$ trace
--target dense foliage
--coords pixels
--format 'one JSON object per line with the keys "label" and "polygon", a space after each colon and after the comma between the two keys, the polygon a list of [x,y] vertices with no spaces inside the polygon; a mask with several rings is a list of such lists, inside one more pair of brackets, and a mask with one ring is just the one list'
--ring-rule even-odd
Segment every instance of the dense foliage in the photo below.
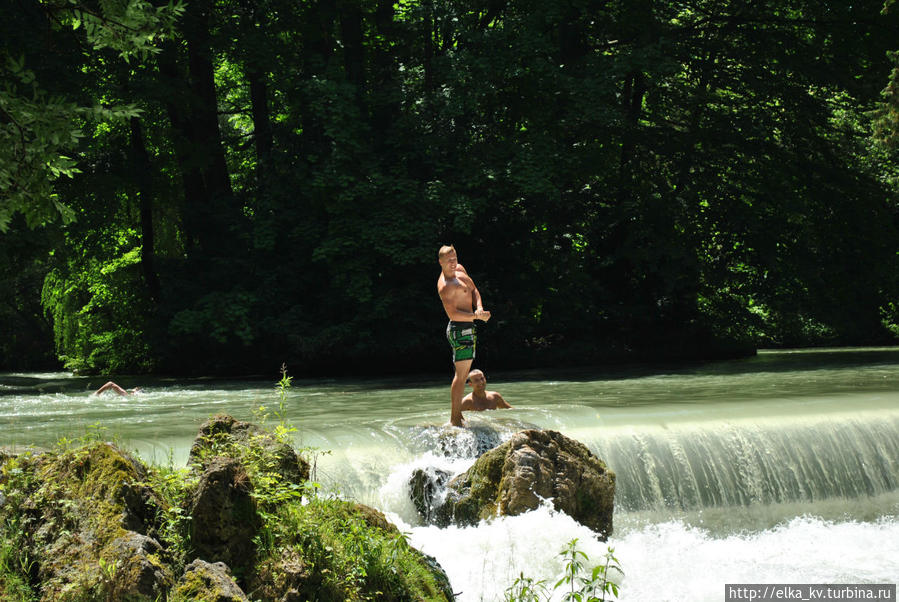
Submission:
{"label": "dense foliage", "polygon": [[86,371],[253,372],[286,361],[299,373],[434,369],[449,365],[442,309],[435,292],[438,246],[452,241],[494,315],[482,337],[482,367],[737,354],[761,345],[868,344],[894,342],[899,313],[895,72],[899,17],[879,0],[675,1],[394,0],[205,0],[155,7],[142,0],[118,3],[24,0],[0,26],[4,89],[0,94],[0,141],[19,141],[0,150],[0,324],[0,365],[23,368],[46,360],[51,331],[56,354],[68,367]]}

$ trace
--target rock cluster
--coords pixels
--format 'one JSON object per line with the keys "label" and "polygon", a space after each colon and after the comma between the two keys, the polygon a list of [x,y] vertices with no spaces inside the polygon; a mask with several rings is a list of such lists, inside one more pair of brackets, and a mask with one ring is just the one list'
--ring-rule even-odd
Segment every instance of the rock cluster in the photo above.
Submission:
{"label": "rock cluster", "polygon": [[519,432],[506,442],[480,456],[467,471],[449,481],[445,498],[441,503],[432,493],[440,486],[435,479],[420,475],[413,476],[413,499],[420,498],[416,505],[422,515],[439,525],[456,524],[470,524],[499,515],[517,515],[537,508],[546,501],[550,501],[556,510],[564,512],[582,524],[594,530],[605,540],[611,534],[615,483],[615,474],[582,444],[555,431],[531,429]]}
{"label": "rock cluster", "polygon": [[[21,544],[19,564],[28,568],[20,573],[0,571],[0,599],[37,597],[42,600],[212,600],[226,602],[247,600],[251,590],[254,599],[291,601],[315,598],[322,600],[367,599],[389,584],[346,579],[321,566],[323,558],[305,559],[303,546],[293,545],[276,554],[256,549],[264,523],[255,477],[276,481],[291,496],[305,487],[310,467],[291,447],[254,425],[221,414],[203,424],[190,452],[190,471],[183,501],[174,509],[150,484],[149,471],[139,460],[110,443],[95,441],[72,449],[0,456],[0,537]],[[306,521],[305,544],[328,553],[331,545],[316,538],[345,537],[365,542],[386,541],[402,554],[411,577],[391,575],[391,595],[399,599],[453,600],[448,579],[435,560],[408,546],[399,531],[378,511],[359,504],[321,500],[320,509],[337,516],[329,533],[316,531],[314,515]],[[172,544],[172,517],[181,517],[187,544]],[[355,525],[351,533],[340,532],[344,525]],[[266,529],[279,529],[279,525],[267,524]]]}

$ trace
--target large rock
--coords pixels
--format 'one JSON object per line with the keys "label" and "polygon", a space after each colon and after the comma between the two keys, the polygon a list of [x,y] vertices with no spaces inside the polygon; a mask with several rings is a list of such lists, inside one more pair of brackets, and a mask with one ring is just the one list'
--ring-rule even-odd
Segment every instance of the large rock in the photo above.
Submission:
{"label": "large rock", "polygon": [[236,584],[232,577],[228,566],[223,563],[211,563],[197,559],[190,563],[185,569],[184,574],[175,588],[174,593],[176,599],[191,600],[201,600],[205,602],[246,602],[248,598],[241,588]]}
{"label": "large rock", "polygon": [[260,457],[271,458],[275,464],[273,468],[285,481],[296,484],[302,484],[309,479],[310,465],[294,451],[291,445],[280,440],[269,432],[252,423],[239,421],[227,414],[220,414],[212,417],[202,424],[190,450],[189,463],[203,465],[208,458],[220,455],[229,455],[240,458],[240,451],[252,448],[261,450]]}
{"label": "large rock", "polygon": [[171,571],[163,562],[163,550],[159,542],[150,535],[160,531],[155,519],[162,511],[162,501],[143,483],[147,477],[146,469],[138,460],[108,443],[95,442],[77,449],[32,456],[25,454],[15,459],[17,475],[15,481],[6,483],[14,493],[15,502],[0,509],[0,519],[20,526],[22,531],[14,534],[23,548],[17,552],[29,562],[29,582],[38,583],[42,599],[74,599],[156,600],[163,598],[173,582]]}
{"label": "large rock", "polygon": [[450,523],[471,524],[498,515],[517,515],[537,508],[545,500],[552,500],[553,507],[595,531],[604,539],[611,535],[615,474],[582,444],[555,431],[541,430],[528,430],[517,433],[508,441],[481,456],[469,470],[450,481],[446,501],[436,512],[435,521],[442,526]]}
{"label": "large rock", "polygon": [[239,578],[252,569],[255,558],[254,538],[262,524],[255,501],[251,494],[253,487],[247,472],[238,460],[228,457],[216,457],[209,460],[190,503],[189,511],[191,528],[191,543],[196,557],[211,562],[225,562]]}

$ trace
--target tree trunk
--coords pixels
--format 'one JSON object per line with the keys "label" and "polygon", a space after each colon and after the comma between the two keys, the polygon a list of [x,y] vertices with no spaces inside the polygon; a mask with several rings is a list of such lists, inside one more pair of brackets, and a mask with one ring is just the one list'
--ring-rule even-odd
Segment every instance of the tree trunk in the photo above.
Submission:
{"label": "tree trunk", "polygon": [[624,128],[622,132],[622,147],[620,159],[620,177],[622,188],[628,186],[630,179],[631,164],[634,158],[636,145],[634,137],[642,110],[644,96],[647,90],[645,75],[639,71],[632,71],[626,76],[622,96],[622,108],[624,112]]}
{"label": "tree trunk", "polygon": [[215,87],[213,59],[209,26],[209,4],[201,0],[197,0],[188,5],[185,15],[185,33],[187,41],[191,89],[197,102],[192,115],[194,125],[195,141],[203,150],[208,159],[202,169],[204,179],[212,204],[216,209],[220,209],[220,204],[232,196],[232,192],[218,121],[218,107]]}
{"label": "tree trunk", "polygon": [[209,210],[209,197],[201,170],[198,165],[199,161],[194,158],[199,151],[195,144],[196,137],[189,109],[191,93],[185,83],[185,77],[178,64],[177,50],[170,45],[165,45],[159,55],[160,91],[174,132],[173,143],[181,177],[184,199],[182,215],[185,244],[186,251],[190,254],[199,240],[205,222],[204,216]]}
{"label": "tree trunk", "polygon": [[152,214],[152,207],[153,203],[151,165],[144,141],[142,129],[139,120],[133,116],[130,120],[130,139],[132,154],[132,160],[138,189],[142,238],[141,265],[144,278],[151,298],[154,302],[159,299],[160,285],[155,266],[154,231],[154,224]]}
{"label": "tree trunk", "polygon": [[[333,0],[320,0],[309,3],[305,14],[303,35],[304,45],[303,78],[309,82],[317,75],[325,73],[333,52],[333,30],[335,18]],[[301,116],[304,146],[308,155],[326,155],[329,151],[325,139],[324,129],[311,108],[318,99],[306,96],[302,99]]]}
{"label": "tree trunk", "polygon": [[422,26],[422,30],[424,49],[423,67],[424,71],[425,92],[430,95],[433,90],[433,68],[432,63],[434,52],[434,34],[433,11],[433,6],[432,2],[428,2],[425,11],[425,17]]}

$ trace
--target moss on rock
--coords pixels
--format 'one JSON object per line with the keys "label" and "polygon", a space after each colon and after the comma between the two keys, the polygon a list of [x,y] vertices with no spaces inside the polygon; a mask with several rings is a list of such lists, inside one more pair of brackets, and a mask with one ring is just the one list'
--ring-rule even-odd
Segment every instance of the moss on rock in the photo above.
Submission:
{"label": "moss on rock", "polygon": [[186,602],[191,601],[214,602],[244,602],[248,600],[247,596],[235,582],[231,576],[229,567],[223,563],[211,563],[200,560],[196,560],[185,568],[185,572],[170,595],[171,602]]}
{"label": "moss on rock", "polygon": [[155,517],[160,501],[142,482],[147,475],[144,465],[111,444],[96,442],[77,448],[17,458],[4,464],[4,488],[14,501],[0,509],[6,524],[15,524],[19,527],[20,561],[28,563],[27,577],[43,600],[155,600],[171,586],[171,570],[161,559],[162,549],[159,543],[147,534],[156,532]]}
{"label": "moss on rock", "polygon": [[[0,598],[13,600],[134,601],[230,600],[329,601],[365,600],[446,601],[454,599],[447,577],[436,561],[408,545],[404,536],[377,509],[315,494],[316,488],[299,480],[295,451],[286,454],[283,442],[255,427],[220,415],[199,438],[191,470],[149,468],[112,444],[96,442],[44,453],[5,457],[0,463]],[[204,547],[210,535],[227,553],[228,564],[216,563],[216,549]],[[195,559],[184,571],[183,562]]]}
{"label": "moss on rock", "polygon": [[452,523],[470,524],[499,515],[515,515],[535,509],[545,500],[551,500],[554,507],[595,531],[604,539],[611,535],[615,482],[615,474],[582,444],[555,431],[533,429],[516,433],[511,439],[481,456],[468,471],[450,481],[446,503],[435,511],[435,522],[441,526]]}
{"label": "moss on rock", "polygon": [[451,588],[444,572],[435,561],[409,545],[398,529],[376,510],[360,504],[330,499],[313,499],[307,504],[290,504],[279,511],[278,532],[272,534],[272,546],[260,561],[257,582],[251,591],[259,593],[263,599],[284,600],[316,599],[321,601],[368,600],[423,600],[448,601],[453,599]]}

